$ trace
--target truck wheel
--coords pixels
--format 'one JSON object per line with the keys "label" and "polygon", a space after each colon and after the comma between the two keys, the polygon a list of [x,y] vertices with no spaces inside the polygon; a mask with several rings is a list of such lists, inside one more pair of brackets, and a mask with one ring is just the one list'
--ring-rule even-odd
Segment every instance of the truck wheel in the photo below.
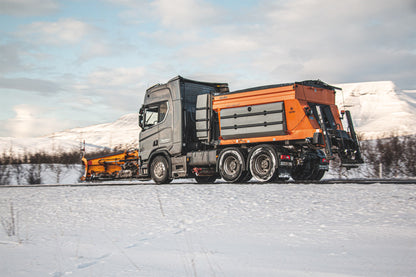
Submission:
{"label": "truck wheel", "polygon": [[249,168],[252,175],[256,180],[262,182],[272,181],[277,173],[276,169],[277,163],[277,156],[275,150],[271,146],[267,145],[259,145],[252,150],[249,156]]}
{"label": "truck wheel", "polygon": [[220,175],[225,181],[234,183],[239,182],[245,175],[243,174],[244,170],[243,171],[244,165],[244,157],[241,151],[237,148],[227,148],[222,151],[219,156],[219,171]]}
{"label": "truck wheel", "polygon": [[291,176],[295,181],[305,181],[310,180],[310,176],[311,176],[313,172],[312,163],[309,161],[308,161],[303,164],[304,165],[296,166],[293,170]]}
{"label": "truck wheel", "polygon": [[169,165],[167,159],[163,156],[158,156],[153,159],[150,169],[151,171],[151,176],[155,183],[158,184],[165,184],[170,183],[171,179],[169,177]]}
{"label": "truck wheel", "polygon": [[317,170],[316,170],[311,178],[313,180],[318,181],[322,179],[326,171],[321,169]]}
{"label": "truck wheel", "polygon": [[195,179],[196,180],[198,184],[211,184],[215,182],[217,178],[217,176],[215,175],[211,176],[196,176]]}
{"label": "truck wheel", "polygon": [[326,171],[326,170],[319,169],[320,161],[321,158],[326,156],[325,155],[321,150],[317,150],[316,152],[310,152],[306,157],[302,165],[299,165],[294,168],[292,172],[292,178],[296,181],[317,181],[321,180],[324,175]]}

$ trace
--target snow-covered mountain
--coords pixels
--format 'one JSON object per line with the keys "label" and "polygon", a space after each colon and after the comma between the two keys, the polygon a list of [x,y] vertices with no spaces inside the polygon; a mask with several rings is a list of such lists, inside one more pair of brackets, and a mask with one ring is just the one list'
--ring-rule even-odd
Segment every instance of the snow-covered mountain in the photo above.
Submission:
{"label": "snow-covered mountain", "polygon": [[79,151],[81,143],[85,141],[87,153],[104,148],[113,148],[118,146],[122,146],[126,148],[138,148],[138,137],[140,130],[138,123],[138,115],[133,113],[125,115],[114,122],[89,126],[88,127],[71,129],[51,134],[43,137],[29,138],[20,138],[0,137],[0,154],[4,153],[7,155],[21,155],[24,153],[30,153],[43,152],[50,153]]}
{"label": "snow-covered mountain", "polygon": [[136,147],[137,149],[140,129],[138,125],[138,115],[134,113],[123,116],[114,122],[90,126],[82,128],[76,128],[51,134],[45,137],[54,140],[64,140],[75,141],[79,144],[81,141],[85,141],[87,145],[93,146],[113,148],[117,146]]}
{"label": "snow-covered mountain", "polygon": [[[342,92],[337,92],[336,101],[340,109],[347,109],[351,111],[357,132],[363,135],[366,140],[378,137],[387,137],[394,133],[399,135],[416,134],[416,90],[410,91],[402,91],[396,88],[394,83],[390,81],[381,81],[379,82],[371,82],[335,84],[335,86],[342,88]],[[126,148],[138,148],[138,136],[140,131],[137,114],[126,114],[114,122],[67,130],[42,137],[34,138],[0,138],[0,153],[19,155],[25,152],[34,152],[43,151],[50,153],[61,151],[75,151],[79,149],[82,141],[86,141],[87,151],[103,147],[112,148],[122,145]]]}
{"label": "snow-covered mountain", "polygon": [[340,109],[344,108],[351,111],[355,126],[358,132],[362,134],[365,139],[372,139],[380,137],[388,137],[393,134],[400,135],[416,134],[416,91],[402,91],[398,90],[393,82],[389,81],[380,81],[378,82],[368,82],[340,84],[334,86],[342,87],[342,92],[337,92],[336,100],[337,104]]}

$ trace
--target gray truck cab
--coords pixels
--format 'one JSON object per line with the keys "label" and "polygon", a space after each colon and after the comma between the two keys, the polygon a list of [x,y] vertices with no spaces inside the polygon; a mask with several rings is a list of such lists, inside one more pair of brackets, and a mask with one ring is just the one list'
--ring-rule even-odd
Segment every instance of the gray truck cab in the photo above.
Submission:
{"label": "gray truck cab", "polygon": [[[165,84],[158,84],[148,89],[146,92],[143,105],[140,110],[139,115],[139,124],[142,129],[139,136],[139,152],[141,164],[140,169],[142,175],[150,175],[156,182],[159,178],[161,183],[165,183],[173,178],[183,177],[187,176],[187,156],[190,152],[200,150],[203,146],[197,136],[196,129],[196,108],[197,96],[203,94],[210,94],[228,92],[228,84],[224,83],[216,83],[200,82],[187,79],[177,76],[169,81]],[[151,170],[152,165],[157,170]],[[157,172],[161,176],[154,176]]]}

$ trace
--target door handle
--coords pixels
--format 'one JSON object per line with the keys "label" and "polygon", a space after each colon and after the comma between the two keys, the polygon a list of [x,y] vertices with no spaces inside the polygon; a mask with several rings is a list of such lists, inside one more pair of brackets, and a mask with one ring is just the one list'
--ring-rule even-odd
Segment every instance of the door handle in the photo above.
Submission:
{"label": "door handle", "polygon": [[158,140],[154,140],[156,141],[153,141],[153,146],[158,146]]}

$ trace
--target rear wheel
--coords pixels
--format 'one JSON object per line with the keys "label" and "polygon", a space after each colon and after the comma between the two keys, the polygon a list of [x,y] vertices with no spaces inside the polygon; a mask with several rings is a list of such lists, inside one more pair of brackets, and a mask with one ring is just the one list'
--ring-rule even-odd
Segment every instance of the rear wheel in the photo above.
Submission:
{"label": "rear wheel", "polygon": [[259,145],[253,149],[249,156],[249,167],[251,175],[257,180],[261,182],[265,182],[273,180],[277,173],[277,156],[275,151],[272,146],[266,145]]}
{"label": "rear wheel", "polygon": [[292,178],[297,181],[307,181],[311,180],[313,181],[317,181],[321,180],[325,173],[326,169],[320,169],[320,160],[326,155],[322,151],[318,150],[315,152],[310,152],[306,154],[301,165],[295,167],[292,172]]}
{"label": "rear wheel", "polygon": [[234,183],[239,182],[245,177],[244,170],[244,157],[241,151],[237,148],[226,148],[220,153],[219,158],[219,171],[220,175],[225,181]]}
{"label": "rear wheel", "polygon": [[211,184],[215,182],[217,178],[217,176],[215,175],[211,176],[196,176],[195,179],[196,180],[198,184]]}
{"label": "rear wheel", "polygon": [[245,183],[249,182],[252,178],[252,176],[249,170],[248,169],[245,173],[244,177],[242,178],[241,182]]}
{"label": "rear wheel", "polygon": [[321,169],[317,170],[314,174],[313,173],[312,180],[314,180],[318,181],[322,179],[326,171]]}
{"label": "rear wheel", "polygon": [[309,161],[299,166],[296,166],[292,172],[291,177],[296,181],[310,180],[309,179],[309,177],[312,175],[313,171],[311,163]]}
{"label": "rear wheel", "polygon": [[169,177],[169,165],[167,159],[163,156],[158,156],[153,159],[150,169],[151,176],[155,183],[158,184],[166,184],[171,182],[171,180]]}

